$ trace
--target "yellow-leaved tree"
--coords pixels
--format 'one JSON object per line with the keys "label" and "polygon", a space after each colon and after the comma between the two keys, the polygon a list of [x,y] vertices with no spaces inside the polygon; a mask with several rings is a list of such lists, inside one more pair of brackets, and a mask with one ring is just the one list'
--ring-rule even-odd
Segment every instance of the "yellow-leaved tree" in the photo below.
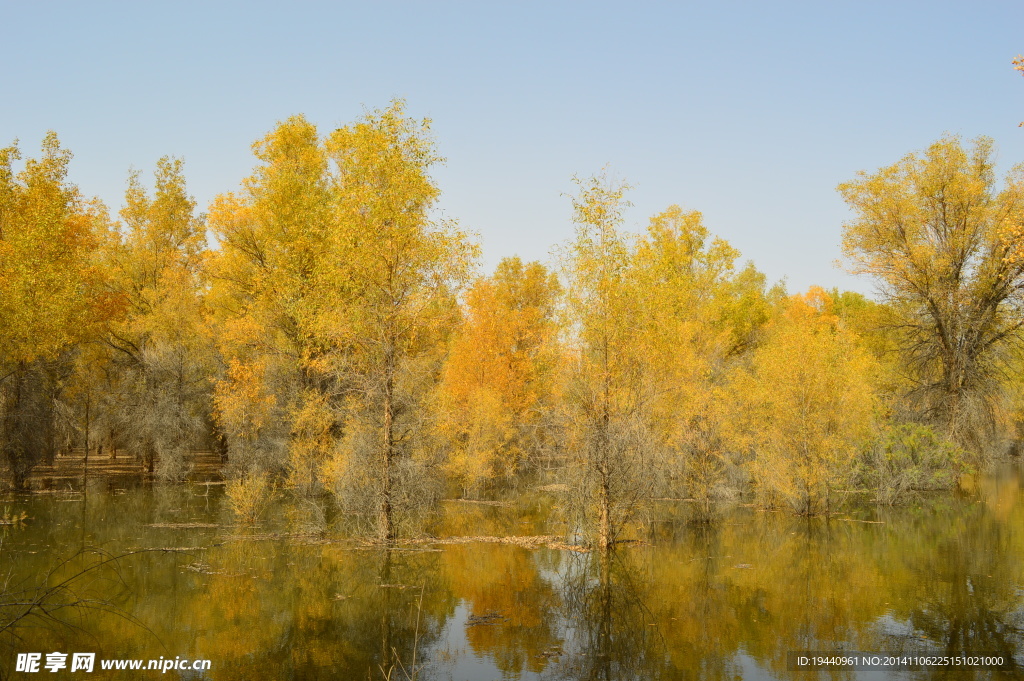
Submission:
{"label": "yellow-leaved tree", "polygon": [[602,175],[578,181],[579,193],[572,199],[578,234],[565,253],[564,272],[567,283],[565,323],[571,334],[568,349],[565,406],[569,436],[570,499],[579,528],[600,549],[610,548],[626,524],[642,510],[657,482],[652,470],[655,451],[649,423],[650,384],[644,371],[648,367],[636,342],[636,323],[643,311],[633,278],[629,277],[632,254],[631,242],[620,230],[628,185],[612,183]]}
{"label": "yellow-leaved tree", "polygon": [[729,493],[724,483],[731,464],[729,443],[722,429],[729,415],[723,390],[740,354],[751,344],[754,335],[769,317],[769,305],[764,288],[764,277],[751,266],[736,268],[739,253],[724,240],[710,236],[700,213],[673,206],[651,218],[646,234],[640,236],[628,275],[635,291],[637,311],[632,322],[635,334],[632,341],[652,390],[648,398],[651,420],[670,480],[696,501],[697,516],[706,520],[712,513],[714,500]]}
{"label": "yellow-leaved tree", "polygon": [[0,339],[0,446],[16,487],[23,488],[33,464],[53,456],[58,426],[54,406],[62,391],[58,375],[64,373],[76,345],[96,335],[97,328],[118,306],[105,289],[96,254],[100,236],[109,218],[99,202],[85,202],[66,176],[72,153],[62,147],[52,131],[43,140],[41,157],[27,160],[19,173],[13,164],[21,158],[17,146],[0,149],[0,317],[3,321]]}
{"label": "yellow-leaved tree", "polygon": [[218,343],[226,365],[216,390],[216,416],[229,441],[233,468],[238,475],[283,474],[294,487],[310,494],[328,485],[343,508],[371,518],[382,540],[396,537],[396,510],[415,506],[419,499],[410,490],[424,478],[411,444],[424,431],[424,411],[416,405],[438,373],[445,338],[457,316],[456,295],[473,263],[476,249],[452,223],[433,221],[430,213],[439,192],[428,172],[438,160],[427,122],[406,118],[402,101],[373,112],[321,139],[315,127],[300,115],[286,120],[253,147],[261,163],[239,193],[220,196],[211,207],[210,223],[222,247],[212,265],[211,305],[218,320]]}
{"label": "yellow-leaved tree", "polygon": [[771,322],[767,337],[753,355],[749,369],[734,379],[732,400],[737,409],[732,436],[753,453],[748,465],[759,500],[766,505],[788,504],[799,513],[815,514],[829,511],[836,501],[834,492],[850,482],[858,454],[875,433],[876,395],[873,384],[878,364],[833,313],[831,298],[822,290],[814,287],[806,294],[792,297],[780,315]]}
{"label": "yellow-leaved tree", "polygon": [[212,288],[209,298],[216,323],[216,341],[225,365],[215,392],[216,420],[227,441],[231,470],[235,476],[284,475],[302,491],[313,492],[320,486],[319,471],[331,451],[331,431],[337,429],[336,414],[329,398],[339,393],[332,365],[337,363],[339,350],[319,329],[322,318],[345,311],[349,302],[344,289],[334,290],[324,282],[333,280],[331,268],[339,266],[333,243],[335,195],[331,185],[327,153],[315,127],[301,116],[289,118],[252,146],[259,164],[238,193],[218,196],[211,205],[209,223],[221,247],[211,262]]}
{"label": "yellow-leaved tree", "polygon": [[95,261],[95,253],[107,216],[101,204],[84,201],[76,187],[67,180],[67,172],[72,153],[61,147],[56,135],[51,132],[43,140],[41,158],[26,160],[22,172],[15,172],[14,163],[21,158],[17,145],[0,149],[0,288],[0,314],[4,321],[0,342],[0,360],[8,364],[53,358],[95,329],[95,321],[103,318],[99,308],[109,302],[103,291],[101,273]]}
{"label": "yellow-leaved tree", "polygon": [[107,378],[96,400],[100,403],[96,421],[104,423],[110,447],[123,447],[143,460],[148,468],[166,479],[181,479],[189,470],[188,452],[206,444],[211,406],[211,382],[214,366],[204,303],[205,220],[195,212],[195,201],[187,194],[182,161],[165,157],[158,160],[152,197],[141,183],[139,172],[132,173],[121,213],[123,225],[120,235],[108,243],[105,258],[113,289],[126,306],[123,316],[108,323],[103,338],[109,351]]}
{"label": "yellow-leaved tree", "polygon": [[425,413],[421,403],[439,372],[446,337],[457,320],[456,295],[468,278],[478,249],[453,222],[433,220],[431,211],[440,192],[429,172],[439,161],[428,120],[418,121],[406,116],[403,102],[395,101],[386,109],[367,113],[361,120],[333,131],[326,145],[336,169],[333,188],[336,197],[335,228],[330,238],[338,265],[330,270],[331,291],[344,291],[347,299],[344,315],[319,316],[319,330],[347,353],[339,372],[346,384],[345,434],[328,467],[341,506],[372,511],[379,539],[393,541],[405,512],[423,503],[429,491],[421,484],[428,479]]}
{"label": "yellow-leaved tree", "polygon": [[555,315],[560,289],[556,276],[538,262],[524,264],[516,257],[501,260],[493,276],[478,279],[467,292],[463,321],[453,338],[437,396],[438,432],[449,448],[449,471],[468,494],[477,491],[484,482],[516,474],[530,457],[536,458],[551,447],[551,415],[554,408],[559,353]]}
{"label": "yellow-leaved tree", "polygon": [[1016,166],[1001,189],[996,185],[992,140],[980,137],[969,150],[955,137],[944,137],[922,153],[908,154],[901,161],[838,186],[856,216],[844,226],[843,248],[852,265],[852,272],[872,275],[893,316],[892,326],[907,384],[902,387],[909,417],[937,426],[942,434],[982,457],[991,446],[1003,413],[1002,379],[1024,324],[1020,311],[1024,301],[1024,261],[1021,236],[1024,219],[1024,166]]}

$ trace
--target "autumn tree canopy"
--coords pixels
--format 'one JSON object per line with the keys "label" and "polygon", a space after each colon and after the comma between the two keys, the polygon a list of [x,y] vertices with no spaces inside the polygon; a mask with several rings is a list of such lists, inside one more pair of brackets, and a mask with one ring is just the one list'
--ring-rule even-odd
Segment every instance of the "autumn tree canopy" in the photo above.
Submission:
{"label": "autumn tree canopy", "polygon": [[21,155],[16,145],[0,149],[0,316],[4,321],[4,332],[0,337],[0,362],[18,362],[53,357],[88,334],[105,315],[104,306],[111,303],[102,286],[102,274],[95,261],[99,232],[106,219],[105,209],[97,203],[85,201],[67,177],[71,152],[62,148],[56,135],[51,132],[43,140],[41,158],[26,160],[23,170],[16,172],[14,165]]}
{"label": "autumn tree canopy", "polygon": [[204,444],[210,409],[211,377],[214,366],[206,325],[204,256],[206,247],[205,220],[197,214],[195,202],[187,191],[182,160],[164,157],[157,162],[152,196],[142,184],[140,173],[132,173],[121,213],[122,229],[107,242],[105,262],[113,290],[126,307],[122,315],[107,324],[103,337],[109,351],[107,358],[113,366],[97,396],[108,403],[103,417],[109,430],[118,434],[125,449],[142,452],[148,468],[159,464],[161,478],[182,478],[188,470],[187,452]]}
{"label": "autumn tree canopy", "polygon": [[923,152],[909,154],[900,161],[841,185],[839,190],[856,216],[844,226],[843,248],[854,272],[873,276],[881,294],[894,310],[903,369],[911,385],[907,392],[918,415],[941,426],[946,434],[959,442],[979,449],[998,418],[1001,374],[1011,348],[1019,342],[1024,316],[1024,266],[1017,234],[1024,221],[1024,167],[1019,166],[1010,173],[1001,189],[995,181],[992,140],[981,137],[966,149],[957,137],[944,137]]}
{"label": "autumn tree canopy", "polygon": [[21,158],[17,145],[0,149],[0,317],[3,327],[0,337],[0,447],[17,487],[22,487],[31,468],[42,459],[52,459],[57,445],[57,430],[64,425],[57,420],[57,401],[61,390],[60,379],[70,361],[70,353],[82,342],[95,337],[96,331],[119,305],[106,289],[104,273],[96,261],[99,242],[108,220],[104,207],[96,202],[85,202],[67,176],[71,153],[62,147],[52,131],[43,140],[41,157],[27,160],[19,173],[13,164]]}
{"label": "autumn tree canopy", "polygon": [[334,291],[350,297],[345,316],[323,320],[323,329],[348,352],[343,372],[352,387],[348,404],[349,437],[334,459],[335,478],[343,485],[354,464],[373,462],[368,475],[357,476],[376,494],[377,535],[388,542],[396,537],[396,512],[403,504],[404,490],[425,477],[415,466],[426,447],[413,448],[414,436],[424,430],[417,405],[425,393],[439,368],[437,353],[458,316],[455,296],[469,277],[477,252],[475,244],[453,222],[434,220],[431,211],[440,191],[429,172],[443,159],[437,154],[428,119],[419,121],[406,116],[403,102],[397,101],[385,110],[371,112],[355,123],[335,130],[326,146],[337,170],[334,182],[337,228],[331,239],[340,259],[330,278]]}
{"label": "autumn tree canopy", "polygon": [[[706,227],[701,213],[671,205],[634,234],[625,223],[627,185],[600,175],[580,180],[572,204],[576,235],[561,251],[561,269],[505,257],[490,277],[475,274],[478,247],[468,233],[436,213],[440,188],[431,174],[441,161],[428,121],[413,119],[399,100],[324,135],[302,115],[283,120],[253,145],[256,166],[237,190],[214,198],[206,220],[187,191],[182,160],[159,160],[151,190],[132,172],[118,222],[97,202],[85,201],[66,177],[70,153],[48,134],[40,158],[21,161],[16,145],[0,150],[0,406],[4,463],[20,487],[36,464],[57,452],[125,451],[163,479],[185,479],[196,448],[216,447],[231,485],[228,497],[240,517],[254,518],[281,487],[302,498],[326,522],[328,506],[386,543],[396,539],[406,520],[432,508],[445,490],[481,496],[534,475],[567,492],[562,506],[573,532],[607,549],[660,497],[688,498],[693,518],[712,519],[718,501],[752,489],[765,501],[813,514],[831,509],[835,490],[871,481],[875,490],[904,490],[919,484],[953,484],[963,468],[962,450],[982,454],[1024,403],[1012,381],[1024,324],[1024,167],[996,186],[990,139],[966,147],[954,136],[838,187],[855,215],[844,227],[844,249],[854,271],[875,277],[882,299],[818,289],[790,298]],[[916,474],[894,476],[897,461],[921,456]]]}
{"label": "autumn tree canopy", "polygon": [[539,262],[525,264],[516,257],[501,260],[493,276],[479,278],[466,293],[464,318],[453,337],[441,381],[437,401],[439,435],[450,443],[450,473],[471,491],[486,482],[513,476],[532,458],[551,447],[552,412],[555,408],[560,352],[556,314],[561,290],[557,277]]}
{"label": "autumn tree canopy", "polygon": [[643,352],[636,342],[636,321],[643,312],[629,272],[633,251],[631,240],[622,230],[623,212],[629,204],[624,195],[629,187],[601,175],[577,180],[580,192],[572,198],[577,235],[567,250],[564,268],[567,285],[565,325],[573,332],[567,369],[565,409],[569,426],[569,460],[578,518],[598,547],[609,548],[627,523],[646,503],[655,481],[649,474],[652,455],[647,376]]}

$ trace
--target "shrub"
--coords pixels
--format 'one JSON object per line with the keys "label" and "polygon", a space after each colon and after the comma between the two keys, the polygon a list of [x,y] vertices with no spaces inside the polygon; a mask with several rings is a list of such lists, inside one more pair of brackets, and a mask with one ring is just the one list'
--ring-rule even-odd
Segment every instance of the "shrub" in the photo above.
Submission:
{"label": "shrub", "polygon": [[891,505],[902,501],[911,491],[947,489],[956,485],[961,475],[967,471],[966,454],[960,447],[942,437],[929,427],[918,424],[902,424],[885,428],[863,457],[861,476],[864,485],[876,491],[876,500],[882,503]]}
{"label": "shrub", "polygon": [[244,477],[232,480],[227,483],[226,490],[229,505],[240,521],[251,524],[257,523],[276,496],[276,487],[266,474],[251,474]]}

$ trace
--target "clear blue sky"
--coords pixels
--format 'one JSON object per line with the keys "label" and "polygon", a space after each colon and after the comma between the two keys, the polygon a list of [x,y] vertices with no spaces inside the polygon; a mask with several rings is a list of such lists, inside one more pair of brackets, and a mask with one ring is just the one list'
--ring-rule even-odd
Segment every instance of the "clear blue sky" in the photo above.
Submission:
{"label": "clear blue sky", "polygon": [[640,3],[558,2],[168,3],[0,2],[3,29],[0,44],[0,145],[18,138],[25,153],[34,154],[45,131],[52,128],[75,154],[71,177],[85,192],[119,208],[129,167],[149,173],[162,154],[184,157],[190,190],[203,208],[215,194],[234,189],[255,165],[249,146],[283,118],[301,112],[326,132],[398,97],[406,98],[411,115],[432,117],[439,149],[449,162],[437,172],[444,213],[480,235],[487,271],[505,254],[548,261],[553,247],[571,237],[570,177],[593,174],[606,166],[635,186],[627,227],[639,231],[651,215],[674,203],[702,211],[711,231],[728,240],[774,281],[786,277],[790,292],[815,284],[871,292],[872,285],[834,268],[846,209],[834,188],[860,170],[886,165],[948,133],[995,138],[1002,170],[1024,159],[1024,82],[1009,62],[1024,49],[1024,2],[764,2]]}

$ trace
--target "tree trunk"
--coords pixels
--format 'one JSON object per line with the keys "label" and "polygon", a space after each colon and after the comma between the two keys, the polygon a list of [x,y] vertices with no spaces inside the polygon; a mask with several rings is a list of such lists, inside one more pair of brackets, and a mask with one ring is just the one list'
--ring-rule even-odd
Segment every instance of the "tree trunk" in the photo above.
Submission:
{"label": "tree trunk", "polygon": [[600,548],[603,550],[610,548],[612,544],[612,540],[610,522],[610,494],[607,467],[603,465],[601,473],[602,480],[600,490],[599,530],[598,543]]}
{"label": "tree trunk", "polygon": [[85,412],[84,447],[83,472],[83,494],[87,494],[88,480],[88,467],[89,453],[91,444],[90,442],[91,414],[90,410],[91,404],[91,396],[88,392],[86,396]]}
{"label": "tree trunk", "polygon": [[602,340],[603,382],[601,434],[599,440],[600,452],[598,453],[600,482],[599,495],[599,516],[598,539],[599,548],[605,550],[611,547],[613,542],[610,517],[611,507],[610,473],[609,469],[610,445],[611,388],[609,340],[606,329]]}
{"label": "tree trunk", "polygon": [[381,481],[380,506],[378,524],[378,534],[380,539],[385,542],[392,542],[395,538],[395,530],[393,520],[392,495],[392,474],[391,470],[394,451],[394,356],[393,345],[389,343],[385,351],[385,367],[383,405],[383,437],[381,457]]}

